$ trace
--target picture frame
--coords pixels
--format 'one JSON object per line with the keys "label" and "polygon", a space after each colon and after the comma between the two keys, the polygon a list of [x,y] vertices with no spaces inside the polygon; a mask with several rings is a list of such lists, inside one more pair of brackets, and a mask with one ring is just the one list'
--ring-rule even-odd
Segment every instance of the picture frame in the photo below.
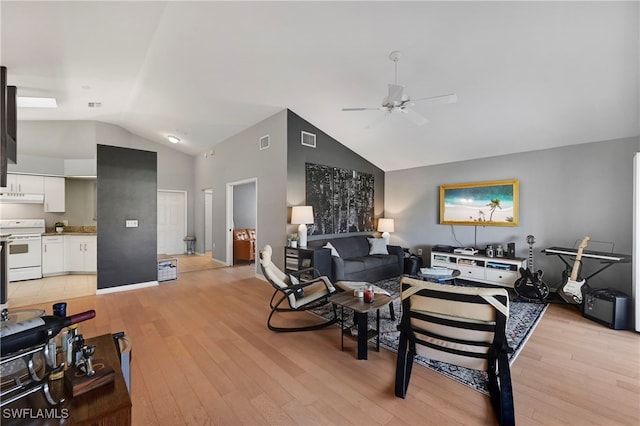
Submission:
{"label": "picture frame", "polygon": [[440,185],[440,224],[482,226],[507,226],[514,227],[519,225],[519,180],[504,180],[457,184]]}

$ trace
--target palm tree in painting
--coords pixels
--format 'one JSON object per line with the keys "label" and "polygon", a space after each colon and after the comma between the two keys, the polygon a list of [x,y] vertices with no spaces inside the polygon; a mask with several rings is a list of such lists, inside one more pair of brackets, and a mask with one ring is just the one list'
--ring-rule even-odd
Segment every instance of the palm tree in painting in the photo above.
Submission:
{"label": "palm tree in painting", "polygon": [[487,204],[488,207],[490,207],[490,215],[489,220],[491,223],[493,214],[495,212],[496,208],[502,209],[502,207],[500,205],[500,200],[497,198],[490,200],[490,203]]}

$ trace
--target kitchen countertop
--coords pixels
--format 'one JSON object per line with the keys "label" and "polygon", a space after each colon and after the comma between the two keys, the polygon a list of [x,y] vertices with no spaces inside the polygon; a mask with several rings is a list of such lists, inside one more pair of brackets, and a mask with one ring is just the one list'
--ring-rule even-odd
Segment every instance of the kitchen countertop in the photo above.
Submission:
{"label": "kitchen countertop", "polygon": [[97,226],[65,226],[63,232],[61,233],[56,232],[54,227],[47,227],[42,235],[44,236],[67,235],[97,235]]}

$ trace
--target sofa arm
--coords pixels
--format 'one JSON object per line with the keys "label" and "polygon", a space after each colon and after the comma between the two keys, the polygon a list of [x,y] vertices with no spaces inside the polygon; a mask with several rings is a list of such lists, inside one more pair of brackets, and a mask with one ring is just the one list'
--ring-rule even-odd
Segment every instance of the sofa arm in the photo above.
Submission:
{"label": "sofa arm", "polygon": [[339,281],[344,280],[345,275],[344,268],[344,261],[341,257],[331,256],[332,270],[332,282],[335,283]]}
{"label": "sofa arm", "polygon": [[387,249],[389,254],[391,255],[395,255],[397,257],[397,261],[400,272],[404,270],[404,252],[402,248],[402,247],[394,245],[387,245]]}

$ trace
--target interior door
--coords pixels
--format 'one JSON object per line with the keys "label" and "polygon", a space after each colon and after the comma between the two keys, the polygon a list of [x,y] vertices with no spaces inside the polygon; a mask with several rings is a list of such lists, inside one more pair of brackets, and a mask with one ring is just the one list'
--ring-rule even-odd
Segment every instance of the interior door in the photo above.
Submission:
{"label": "interior door", "polygon": [[186,235],[186,192],[182,191],[158,191],[158,208],[157,221],[158,225],[157,236],[157,254],[181,254],[185,252],[185,247],[184,238]]}

